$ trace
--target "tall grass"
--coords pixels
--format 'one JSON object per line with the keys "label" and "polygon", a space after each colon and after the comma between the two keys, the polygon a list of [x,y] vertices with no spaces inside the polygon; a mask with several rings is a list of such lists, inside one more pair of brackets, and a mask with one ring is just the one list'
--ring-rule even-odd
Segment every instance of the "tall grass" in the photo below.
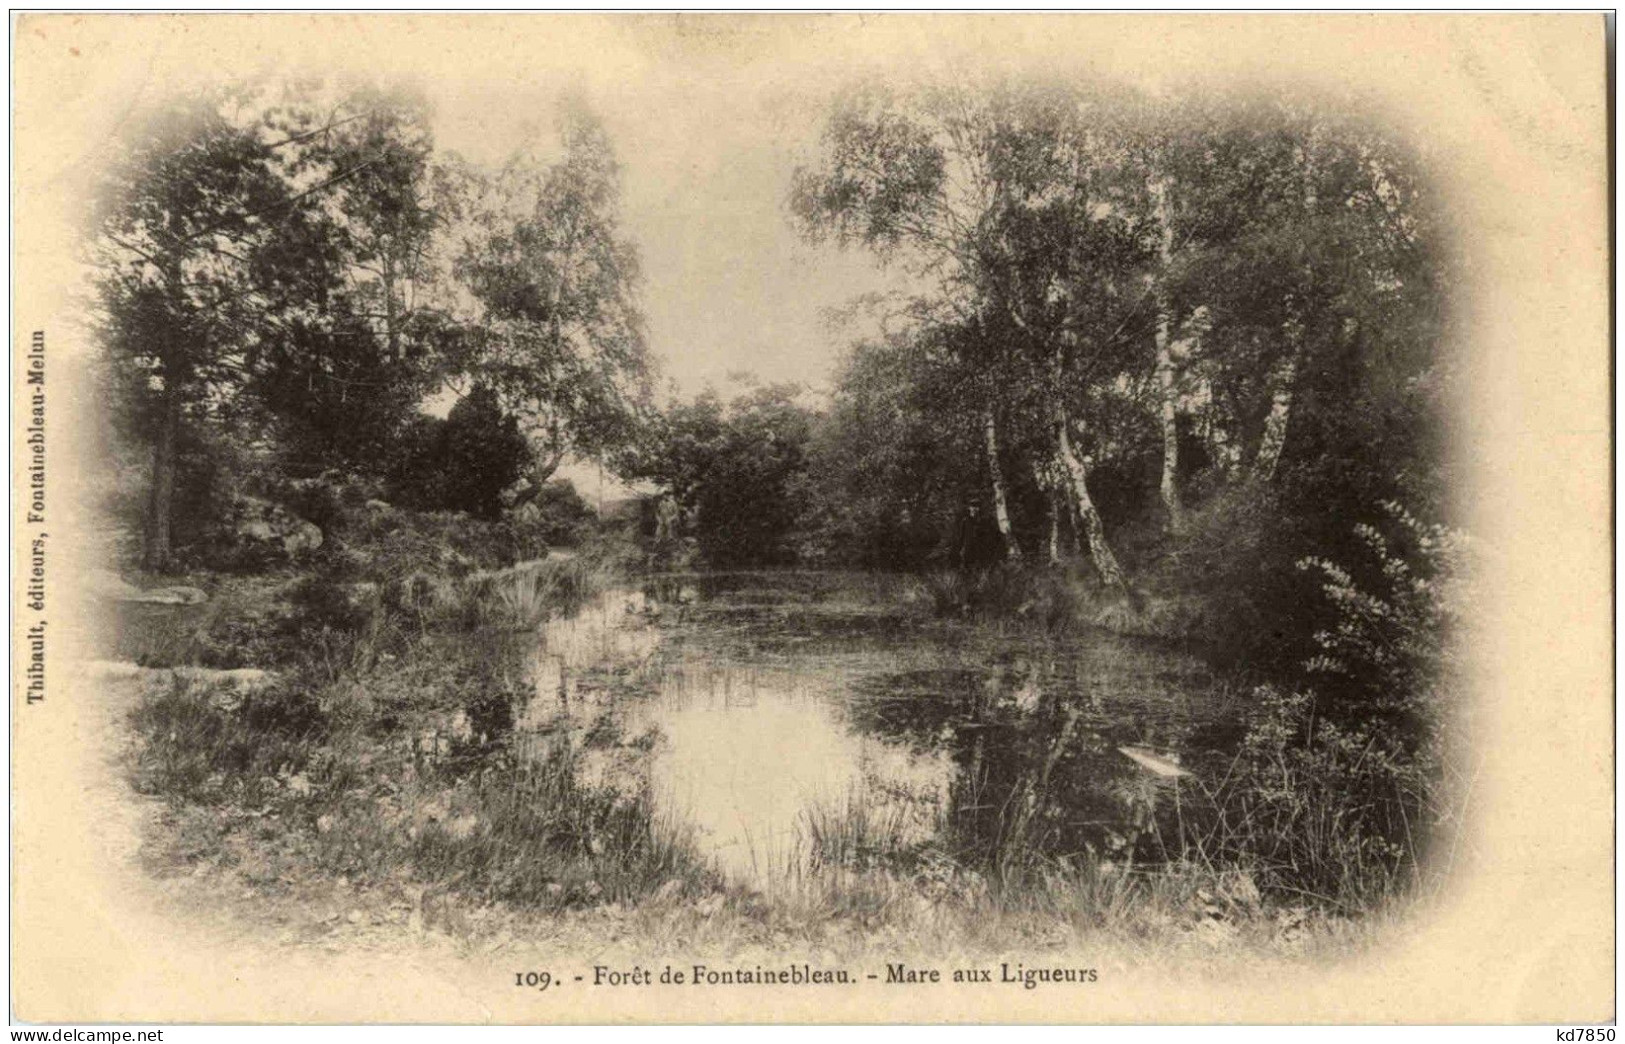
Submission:
{"label": "tall grass", "polygon": [[567,756],[538,761],[498,760],[499,768],[488,758],[481,770],[460,777],[434,771],[409,774],[387,803],[347,802],[334,805],[317,849],[319,862],[329,870],[361,878],[387,877],[398,867],[417,879],[481,901],[499,901],[519,907],[553,908],[635,900],[670,884],[704,877],[705,872],[681,836],[658,826],[647,796],[582,785]]}
{"label": "tall grass", "polygon": [[[1040,836],[1054,805],[1050,776],[1074,739],[1072,714],[1009,799],[1003,830],[990,845],[957,840],[945,806],[926,809],[865,787],[805,814],[797,837],[761,855],[770,862],[755,888],[725,882],[679,825],[662,816],[645,788],[587,783],[579,758],[592,739],[559,724],[516,735],[527,682],[522,660],[548,616],[577,608],[615,574],[612,560],[585,555],[452,573],[425,566],[297,580],[280,587],[290,612],[281,681],[253,694],[185,676],[148,693],[131,719],[142,742],[133,768],[138,788],[203,816],[190,853],[226,853],[251,827],[254,846],[281,846],[293,866],[356,882],[407,880],[448,895],[537,909],[727,896],[728,910],[756,910],[755,890],[807,928],[836,919],[906,931],[991,932],[991,925],[1066,925],[1070,931],[1134,932],[1260,922],[1301,904],[1333,913],[1366,909],[1416,883],[1430,824],[1440,816],[1434,768],[1391,733],[1329,720],[1308,690],[1248,686],[1246,738],[1222,776],[1182,781],[1169,792],[1174,819],[1153,819],[1139,851],[1051,853]],[[1083,627],[1180,631],[1187,623],[1159,621],[1157,601],[1105,601],[1083,576],[1016,564],[977,574],[937,574],[920,580],[901,596],[938,614],[1030,623],[1067,642]],[[1362,631],[1329,641],[1341,665],[1383,636]]]}
{"label": "tall grass", "polygon": [[858,870],[899,864],[921,845],[922,839],[935,836],[943,827],[941,806],[934,805],[928,822],[921,822],[920,812],[912,802],[888,799],[867,787],[854,787],[841,802],[814,805],[804,811],[800,826],[803,832],[805,851],[799,860],[813,873]]}
{"label": "tall grass", "polygon": [[481,901],[547,908],[632,900],[675,882],[684,885],[709,879],[681,832],[656,821],[647,793],[582,784],[568,743],[541,756],[518,756],[508,736],[468,729],[448,742],[421,742],[414,728],[382,728],[376,705],[361,706],[351,691],[307,693],[284,687],[240,695],[217,683],[181,678],[148,695],[131,717],[143,741],[133,768],[137,789],[166,799],[174,806],[236,811],[214,825],[227,833],[240,815],[280,826],[280,841],[307,853],[313,868],[357,882],[406,879]]}
{"label": "tall grass", "polygon": [[151,692],[132,714],[132,724],[144,741],[133,768],[138,791],[204,805],[231,803],[253,806],[264,802],[279,787],[279,781],[303,770],[327,736],[329,720],[309,694],[279,686],[244,694],[227,685],[177,673]]}
{"label": "tall grass", "polygon": [[1121,635],[1165,639],[1193,639],[1212,632],[1213,612],[1204,598],[1182,593],[1136,591],[1129,597],[1103,590],[1083,563],[1056,564],[1019,560],[974,570],[939,569],[917,578],[909,597],[940,617],[1010,622],[1035,626],[1051,633],[1063,634],[1096,627]]}
{"label": "tall grass", "polygon": [[605,587],[616,573],[603,561],[585,557],[524,562],[500,571],[477,573],[465,579],[458,589],[460,606],[470,626],[495,626],[516,629],[534,629],[555,613],[567,614],[576,610],[590,597]]}
{"label": "tall grass", "polygon": [[[140,741],[132,768],[135,786],[178,809],[216,810],[204,833],[220,856],[242,816],[278,827],[264,842],[298,852],[311,868],[357,881],[405,878],[480,900],[550,907],[628,899],[676,880],[704,878],[677,830],[655,829],[648,797],[580,783],[569,745],[520,750],[514,739],[516,711],[525,698],[523,659],[548,616],[571,612],[610,580],[614,566],[605,555],[529,561],[505,568],[445,571],[441,555],[423,555],[413,567],[391,553],[337,571],[255,588],[257,618],[275,621],[278,679],[264,690],[244,694],[204,675],[181,674],[145,695],[130,719]],[[249,582],[227,580],[203,631],[213,633],[223,612],[242,607],[228,592]],[[176,627],[186,636],[167,646],[178,660],[197,644],[198,621],[187,618]],[[422,535],[410,528],[409,550]]]}

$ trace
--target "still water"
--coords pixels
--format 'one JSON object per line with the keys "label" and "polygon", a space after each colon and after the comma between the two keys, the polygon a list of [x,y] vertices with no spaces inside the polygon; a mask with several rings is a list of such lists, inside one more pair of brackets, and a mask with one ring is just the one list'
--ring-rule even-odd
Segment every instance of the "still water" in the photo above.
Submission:
{"label": "still water", "polygon": [[[1030,630],[934,618],[907,579],[831,572],[668,575],[604,593],[571,617],[552,620],[543,629],[529,669],[533,694],[516,725],[536,750],[568,745],[583,784],[646,791],[666,828],[681,831],[725,875],[741,884],[761,886],[834,867],[850,868],[934,858],[994,871],[1011,858],[1124,860],[1165,857],[1181,793],[1219,769],[1234,735],[1205,666],[1177,647],[1096,632],[1059,638]],[[1127,746],[1192,773],[1175,779],[1122,753]]]}

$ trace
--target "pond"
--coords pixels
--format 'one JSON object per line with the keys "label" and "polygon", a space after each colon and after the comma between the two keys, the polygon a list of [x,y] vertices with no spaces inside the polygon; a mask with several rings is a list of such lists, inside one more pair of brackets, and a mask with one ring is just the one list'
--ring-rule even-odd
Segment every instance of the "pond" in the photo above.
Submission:
{"label": "pond", "polygon": [[576,613],[545,624],[529,667],[532,695],[516,722],[515,743],[536,758],[568,750],[582,784],[646,792],[663,829],[681,832],[726,878],[763,889],[824,870],[938,860],[994,874],[1023,861],[1155,861],[1169,856],[1182,794],[1224,769],[1235,728],[1203,662],[1177,646],[1092,631],[1059,638],[1034,628],[935,618],[909,578],[860,574],[785,572],[656,576],[600,595]]}

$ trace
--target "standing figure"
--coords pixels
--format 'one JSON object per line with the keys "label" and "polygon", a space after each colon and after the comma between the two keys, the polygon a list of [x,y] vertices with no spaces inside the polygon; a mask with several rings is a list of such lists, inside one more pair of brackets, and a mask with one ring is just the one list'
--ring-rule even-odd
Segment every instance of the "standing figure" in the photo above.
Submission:
{"label": "standing figure", "polygon": [[664,543],[675,539],[677,535],[676,530],[676,524],[680,514],[678,506],[674,498],[669,494],[662,497],[656,508],[656,526],[655,539],[656,543]]}

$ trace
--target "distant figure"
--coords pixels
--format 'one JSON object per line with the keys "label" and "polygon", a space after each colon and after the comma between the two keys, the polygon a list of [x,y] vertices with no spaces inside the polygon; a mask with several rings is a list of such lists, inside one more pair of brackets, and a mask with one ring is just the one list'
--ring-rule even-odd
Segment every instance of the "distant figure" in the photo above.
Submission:
{"label": "distant figure", "polygon": [[998,561],[1002,553],[1002,539],[990,516],[983,515],[976,504],[971,503],[956,517],[950,543],[952,559],[961,570],[988,566]]}
{"label": "distant figure", "polygon": [[662,543],[676,539],[676,524],[680,515],[680,510],[674,498],[668,494],[661,499],[656,508],[656,526],[655,539],[657,543]]}

